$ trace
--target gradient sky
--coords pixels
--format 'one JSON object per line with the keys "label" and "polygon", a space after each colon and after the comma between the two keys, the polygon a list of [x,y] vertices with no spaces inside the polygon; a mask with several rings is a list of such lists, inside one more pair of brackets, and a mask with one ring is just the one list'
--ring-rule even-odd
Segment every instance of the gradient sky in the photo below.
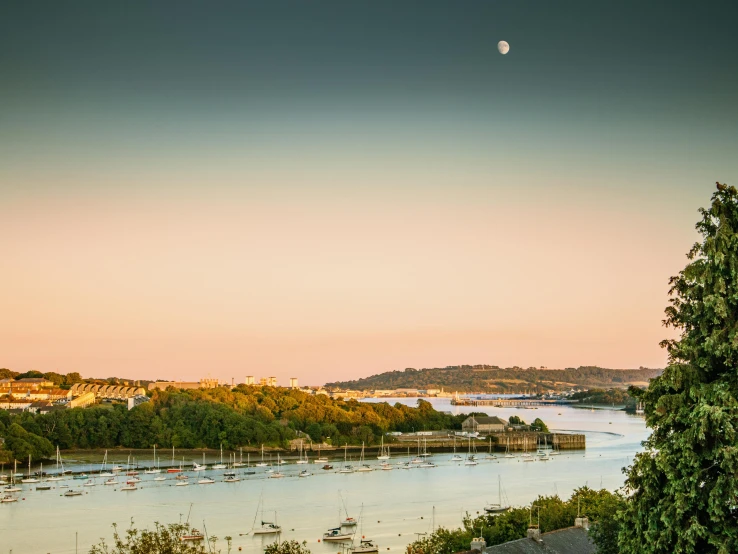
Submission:
{"label": "gradient sky", "polygon": [[[670,277],[685,264],[700,206],[706,205],[717,181],[738,184],[738,10],[734,2],[450,1],[350,2],[3,2],[0,12],[0,367],[148,378],[276,376],[313,384],[396,369],[473,363],[558,367],[596,364],[611,367],[663,366],[667,358],[657,342],[671,333],[661,326]],[[496,53],[499,39],[511,43],[508,56]]]}

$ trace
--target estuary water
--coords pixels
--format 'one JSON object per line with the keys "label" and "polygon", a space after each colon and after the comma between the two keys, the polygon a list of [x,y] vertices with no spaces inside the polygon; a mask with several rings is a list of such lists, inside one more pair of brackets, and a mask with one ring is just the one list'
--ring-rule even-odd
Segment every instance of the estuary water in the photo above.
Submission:
{"label": "estuary water", "polygon": [[[137,491],[122,491],[120,486],[104,486],[100,478],[95,486],[84,487],[79,479],[52,483],[52,491],[35,491],[36,485],[25,484],[17,502],[0,504],[0,553],[87,553],[91,545],[112,537],[112,522],[124,530],[132,520],[138,528],[153,527],[153,522],[168,523],[188,520],[197,528],[219,538],[216,546],[226,552],[225,535],[233,537],[233,552],[260,553],[275,537],[245,535],[261,517],[256,511],[263,497],[264,520],[276,520],[282,527],[281,539],[306,540],[313,554],[341,553],[341,544],[318,542],[325,530],[338,526],[340,516],[361,517],[362,524],[356,530],[356,543],[361,535],[376,541],[380,551],[400,553],[420,533],[430,532],[433,526],[459,527],[464,513],[481,514],[486,503],[498,501],[498,475],[502,483],[503,501],[514,506],[526,506],[540,494],[569,496],[574,489],[584,485],[615,490],[624,484],[622,468],[630,464],[648,433],[642,417],[615,410],[574,408],[566,406],[541,407],[537,409],[451,407],[450,399],[429,399],[436,409],[456,413],[483,411],[506,419],[515,414],[527,421],[540,417],[553,430],[584,432],[587,443],[586,451],[563,452],[545,462],[524,463],[520,457],[488,460],[481,451],[477,467],[450,461],[452,454],[436,454],[430,458],[438,467],[402,470],[396,464],[407,459],[405,448],[392,454],[393,471],[382,471],[376,458],[368,461],[376,471],[347,474],[336,473],[342,460],[332,459],[335,471],[323,471],[320,465],[282,465],[283,479],[269,479],[265,468],[238,468],[241,482],[223,483],[223,470],[210,470],[204,473],[217,481],[211,485],[200,485],[192,471],[189,486],[176,486],[175,475],[166,475],[166,481],[153,481],[154,476],[141,473]],[[67,497],[61,495],[70,487],[84,492],[81,496]],[[415,405],[414,398],[380,400]],[[313,474],[301,479],[297,473],[306,468]],[[464,456],[463,443],[459,443],[460,454]]]}

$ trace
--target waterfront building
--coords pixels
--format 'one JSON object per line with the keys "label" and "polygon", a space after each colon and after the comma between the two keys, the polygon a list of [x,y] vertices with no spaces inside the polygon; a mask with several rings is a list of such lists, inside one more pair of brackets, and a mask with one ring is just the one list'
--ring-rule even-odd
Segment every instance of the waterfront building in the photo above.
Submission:
{"label": "waterfront building", "polygon": [[471,416],[462,423],[462,431],[469,433],[483,433],[500,432],[504,431],[508,424],[503,420],[496,416],[489,417],[477,416]]}

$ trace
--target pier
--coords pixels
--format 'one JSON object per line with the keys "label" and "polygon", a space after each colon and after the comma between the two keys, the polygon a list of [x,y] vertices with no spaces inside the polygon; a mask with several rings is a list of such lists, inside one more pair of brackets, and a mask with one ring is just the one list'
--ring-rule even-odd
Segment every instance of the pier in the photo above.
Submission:
{"label": "pier", "polygon": [[524,398],[514,399],[499,398],[495,399],[476,399],[475,398],[455,398],[451,400],[451,405],[462,406],[482,406],[505,407],[529,407],[578,404],[577,400],[553,399],[548,400],[536,399],[528,399]]}

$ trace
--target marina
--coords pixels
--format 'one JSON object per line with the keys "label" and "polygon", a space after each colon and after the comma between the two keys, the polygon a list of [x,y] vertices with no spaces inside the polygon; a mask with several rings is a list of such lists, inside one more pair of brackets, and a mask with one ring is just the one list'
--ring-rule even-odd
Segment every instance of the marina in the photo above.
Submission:
{"label": "marina", "polygon": [[[452,452],[421,457],[433,466],[423,467],[424,463],[409,464],[406,452],[391,450],[389,459],[381,460],[366,455],[363,464],[379,471],[384,463],[402,471],[340,472],[353,461],[341,451],[331,452],[327,470],[313,464],[310,479],[298,477],[306,466],[289,462],[280,466],[281,479],[269,478],[268,468],[246,467],[200,472],[215,482],[200,485],[190,463],[176,474],[141,475],[138,483],[85,488],[74,499],[62,496],[69,489],[78,491],[71,476],[52,483],[52,490],[39,491],[32,485],[19,485],[20,493],[11,493],[18,501],[5,503],[0,509],[0,532],[15,552],[37,550],[52,553],[74,552],[74,539],[77,532],[82,553],[102,537],[112,537],[111,523],[128,524],[132,516],[138,527],[152,526],[154,521],[177,523],[193,504],[191,520],[199,529],[204,521],[210,534],[234,536],[234,548],[257,554],[276,537],[270,523],[280,527],[280,540],[305,540],[314,554],[334,553],[336,548],[321,542],[326,529],[335,528],[337,493],[343,497],[342,520],[363,520],[363,535],[382,551],[402,552],[417,532],[429,532],[431,508],[435,505],[435,525],[458,526],[464,513],[476,514],[501,503],[501,486],[504,490],[504,506],[524,506],[541,494],[567,496],[580,485],[614,490],[623,484],[621,468],[629,463],[647,432],[642,418],[619,411],[589,411],[558,407],[536,412],[553,430],[582,433],[587,437],[587,450],[562,451],[543,464],[534,447],[530,459],[512,450],[508,459],[503,452],[488,460],[486,447],[476,456],[477,466],[455,460]],[[436,409],[468,411],[470,407],[450,406],[448,400],[438,399]],[[65,468],[97,477],[93,471],[65,462]],[[266,505],[263,519],[254,522],[262,494]],[[457,440],[457,454],[467,455],[468,445]],[[255,535],[248,532],[264,520],[264,532]],[[495,414],[505,418],[520,411],[495,410]],[[360,537],[355,537],[352,548],[361,553]],[[239,481],[227,482],[226,472],[232,472]],[[305,510],[304,498],[310,498],[310,510]],[[417,438],[411,453],[418,453]],[[421,440],[420,454],[427,453]],[[356,517],[363,503],[363,516]],[[191,481],[191,486],[177,486]]]}

